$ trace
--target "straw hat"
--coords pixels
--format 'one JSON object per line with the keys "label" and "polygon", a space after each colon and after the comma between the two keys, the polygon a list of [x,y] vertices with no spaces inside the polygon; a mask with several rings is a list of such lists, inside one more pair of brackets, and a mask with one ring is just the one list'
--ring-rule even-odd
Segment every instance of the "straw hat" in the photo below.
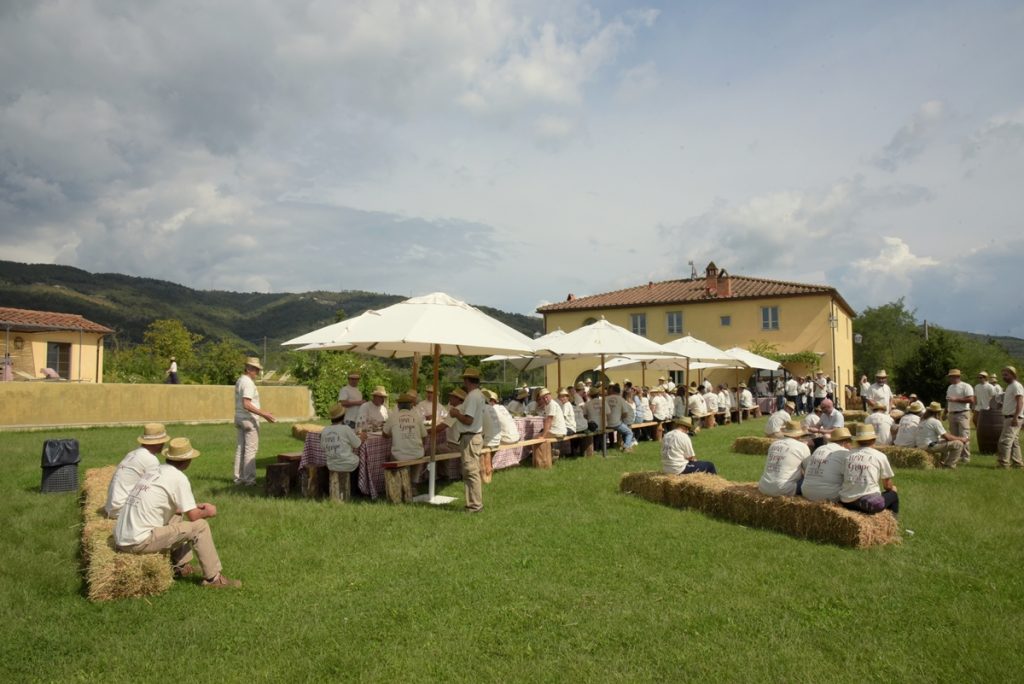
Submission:
{"label": "straw hat", "polygon": [[745,383],[741,382],[740,384],[739,382],[738,388],[742,389],[746,389],[747,387],[747,385]]}
{"label": "straw hat", "polygon": [[330,418],[332,421],[337,419],[343,416],[346,412],[346,408],[339,402],[330,407],[329,414]]}
{"label": "straw hat", "polygon": [[157,423],[144,424],[143,434],[136,439],[138,443],[144,445],[158,445],[166,443],[170,439],[163,424]]}
{"label": "straw hat", "polygon": [[796,410],[796,406],[794,402],[790,401],[786,401],[785,404],[785,408],[790,412],[792,412]]}
{"label": "straw hat", "polygon": [[853,440],[857,442],[873,441],[878,438],[873,425],[866,423],[857,424],[856,432],[853,437]]}
{"label": "straw hat", "polygon": [[673,425],[676,427],[682,426],[692,430],[693,424],[692,420],[688,417],[684,417],[677,418],[673,421]]}
{"label": "straw hat", "polygon": [[876,373],[875,377],[878,378],[887,378],[888,376],[886,370],[882,369]]}
{"label": "straw hat", "polygon": [[938,402],[932,401],[926,408],[927,411],[934,413],[942,413],[943,409],[942,405]]}
{"label": "straw hat", "polygon": [[550,396],[550,391],[546,388],[542,388],[538,390],[536,397],[538,401],[542,398],[546,396]]}
{"label": "straw hat", "polygon": [[263,368],[258,357],[247,357],[245,361],[245,366],[256,368],[258,370],[262,370]]}
{"label": "straw hat", "polygon": [[988,379],[989,375],[986,371],[982,371],[978,373],[978,377],[981,378]]}
{"label": "straw hat", "polygon": [[467,367],[462,374],[462,378],[466,378],[479,380],[481,378],[479,369],[472,367]]}
{"label": "straw hat", "polygon": [[348,378],[360,378],[361,376],[360,372],[357,370],[353,370],[348,373]]}
{"label": "straw hat", "polygon": [[697,394],[698,392],[696,388],[692,387],[688,388],[688,394],[693,395]]}
{"label": "straw hat", "polygon": [[908,412],[914,414],[920,414],[924,412],[925,408],[922,402],[918,401],[913,401],[908,407]]}
{"label": "straw hat", "polygon": [[494,392],[488,389],[483,389],[482,393],[488,401],[499,401],[498,395]]}
{"label": "straw hat", "polygon": [[800,422],[796,421],[789,421],[787,424],[785,429],[781,431],[784,436],[794,438],[798,438],[806,435],[807,434]]}
{"label": "straw hat", "polygon": [[171,361],[176,361],[176,356],[171,355],[169,359]]}
{"label": "straw hat", "polygon": [[527,390],[519,390],[516,394],[515,396],[516,400],[522,400],[528,398],[529,394]]}
{"label": "straw hat", "polygon": [[851,439],[851,432],[845,427],[841,427],[833,429],[828,439],[831,442],[836,442]]}
{"label": "straw hat", "polygon": [[386,399],[388,397],[388,393],[384,386],[376,386],[372,392],[371,396],[378,397],[382,397]]}
{"label": "straw hat", "polygon": [[466,399],[466,395],[465,391],[460,388],[452,391],[449,396],[449,399],[453,398],[457,398],[463,401]]}
{"label": "straw hat", "polygon": [[569,396],[569,391],[565,388],[563,388],[559,390],[558,395],[560,397],[565,396]]}
{"label": "straw hat", "polygon": [[1017,369],[1013,366],[1005,366],[1002,370],[1003,372],[1007,372],[1011,374],[1015,379],[1018,377]]}
{"label": "straw hat", "polygon": [[189,438],[182,437],[172,439],[164,449],[163,454],[166,460],[179,461],[191,460],[200,456],[200,452],[192,447]]}
{"label": "straw hat", "polygon": [[889,415],[894,421],[898,421],[905,415],[904,411],[897,409],[893,409]]}
{"label": "straw hat", "polygon": [[398,396],[396,403],[401,404],[415,404],[418,398],[416,394],[409,391]]}
{"label": "straw hat", "polygon": [[575,384],[575,388],[577,391],[586,389],[586,384],[582,382],[578,382]]}
{"label": "straw hat", "polygon": [[962,372],[958,369],[954,368],[955,369],[952,369],[948,372],[947,377],[960,377]]}

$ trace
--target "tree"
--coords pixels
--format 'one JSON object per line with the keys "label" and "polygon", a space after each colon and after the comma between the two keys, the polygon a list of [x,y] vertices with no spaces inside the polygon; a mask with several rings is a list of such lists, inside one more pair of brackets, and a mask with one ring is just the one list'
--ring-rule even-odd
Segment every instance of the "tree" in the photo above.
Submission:
{"label": "tree", "polygon": [[915,393],[926,405],[932,401],[944,402],[948,385],[947,376],[949,370],[956,366],[957,358],[961,351],[961,337],[938,328],[931,328],[929,339],[919,344],[912,354],[894,368],[898,381],[895,387],[900,391],[908,394]]}
{"label": "tree", "polygon": [[902,386],[898,370],[910,356],[916,352],[923,339],[913,311],[908,310],[904,303],[905,299],[901,298],[893,302],[877,307],[865,309],[853,322],[854,333],[861,335],[861,342],[855,345],[855,366],[858,376],[862,374],[872,378],[878,370],[886,369],[893,374],[892,382],[897,386]]}
{"label": "tree", "polygon": [[309,387],[318,416],[326,416],[331,406],[336,402],[339,390],[347,381],[347,374],[355,369],[361,372],[360,389],[364,398],[368,398],[374,387],[382,385],[392,394],[404,392],[412,386],[408,370],[392,369],[379,359],[360,356],[348,352],[328,351],[295,352],[291,355],[289,371],[297,381]]}
{"label": "tree", "polygon": [[199,349],[195,375],[202,384],[227,385],[234,384],[242,370],[246,354],[245,350],[235,343],[228,340],[223,340],[216,342],[209,342]]}
{"label": "tree", "polygon": [[174,319],[159,319],[152,322],[143,333],[144,345],[152,354],[158,363],[166,363],[171,356],[176,357],[178,364],[186,373],[195,361],[194,348],[204,337],[190,332],[181,321]]}

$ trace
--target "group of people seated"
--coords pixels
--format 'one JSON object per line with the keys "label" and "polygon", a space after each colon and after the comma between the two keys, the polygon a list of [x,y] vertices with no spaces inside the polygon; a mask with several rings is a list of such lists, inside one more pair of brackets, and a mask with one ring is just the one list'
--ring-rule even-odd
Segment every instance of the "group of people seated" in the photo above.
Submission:
{"label": "group of people seated", "polygon": [[[196,503],[186,471],[199,454],[187,437],[170,438],[163,424],[151,423],[144,426],[142,435],[137,438],[137,446],[122,459],[112,476],[104,509],[107,517],[116,520],[113,536],[117,551],[138,554],[169,552],[175,578],[202,575],[202,587],[231,588],[241,587],[241,582],[224,576],[207,519],[217,516],[217,508],[211,503]],[[192,564],[193,551],[198,558],[199,569]],[[164,457],[165,463],[160,463],[158,456]]]}

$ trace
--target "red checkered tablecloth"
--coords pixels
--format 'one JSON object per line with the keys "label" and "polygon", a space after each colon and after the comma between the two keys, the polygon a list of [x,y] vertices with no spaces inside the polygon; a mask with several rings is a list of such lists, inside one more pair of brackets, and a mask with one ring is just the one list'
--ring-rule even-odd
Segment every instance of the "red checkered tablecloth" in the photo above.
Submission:
{"label": "red checkered tablecloth", "polygon": [[[530,447],[518,447],[497,451],[492,456],[492,469],[496,470],[516,466],[520,463],[524,455]],[[543,430],[543,418],[534,416],[513,418],[522,440],[529,440],[539,435]]]}

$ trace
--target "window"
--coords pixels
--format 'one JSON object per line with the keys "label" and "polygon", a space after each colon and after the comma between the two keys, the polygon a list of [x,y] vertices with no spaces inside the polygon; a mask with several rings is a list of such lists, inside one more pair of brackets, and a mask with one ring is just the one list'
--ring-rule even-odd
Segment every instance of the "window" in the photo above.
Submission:
{"label": "window", "polygon": [[761,307],[762,319],[762,330],[779,330],[779,311],[777,306],[773,306],[771,307]]}
{"label": "window", "polygon": [[666,322],[667,332],[670,334],[682,334],[683,328],[683,318],[681,312],[675,311],[677,312],[668,312],[666,316]]}
{"label": "window", "polygon": [[724,327],[731,326],[731,315],[725,315],[720,317],[720,325]]}
{"label": "window", "polygon": [[638,335],[645,336],[647,335],[646,314],[631,314],[631,328],[633,333]]}
{"label": "window", "polygon": [[56,371],[61,378],[69,379],[70,377],[71,344],[67,343],[59,343],[49,342],[47,345],[47,367]]}

